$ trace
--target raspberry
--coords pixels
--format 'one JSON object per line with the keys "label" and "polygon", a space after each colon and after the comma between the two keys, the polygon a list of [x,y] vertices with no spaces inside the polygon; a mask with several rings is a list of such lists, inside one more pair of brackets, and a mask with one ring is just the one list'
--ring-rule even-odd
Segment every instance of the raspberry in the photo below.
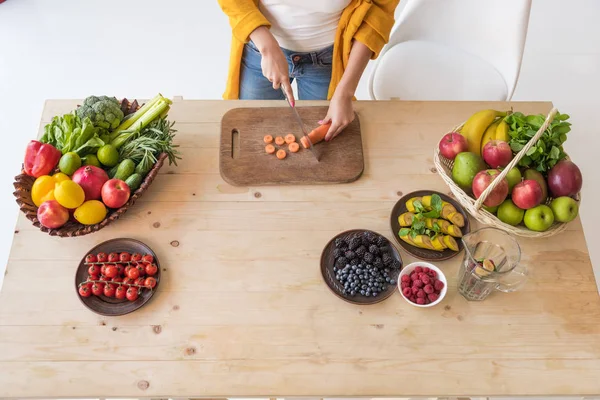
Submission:
{"label": "raspberry", "polygon": [[429,276],[426,275],[421,278],[421,279],[423,283],[423,284],[427,285],[432,282],[431,281],[431,280]]}
{"label": "raspberry", "polygon": [[400,286],[402,290],[406,288],[410,288],[410,286],[408,282],[401,282],[401,285]]}
{"label": "raspberry", "polygon": [[435,281],[434,287],[436,291],[441,291],[444,287],[444,283],[442,281],[436,280],[438,281]]}
{"label": "raspberry", "polygon": [[428,274],[430,274],[428,273],[432,270],[431,269],[427,267],[423,267],[423,273]]}
{"label": "raspberry", "polygon": [[432,285],[428,284],[429,285],[425,285],[423,289],[425,293],[430,294],[434,292],[434,287]]}
{"label": "raspberry", "polygon": [[419,275],[419,279],[422,280],[423,280],[424,277],[428,276],[428,275],[424,273],[420,273]]}
{"label": "raspberry", "polygon": [[417,266],[416,268],[415,266],[414,272],[418,273],[422,273],[423,272],[423,268],[419,266]]}
{"label": "raspberry", "polygon": [[414,303],[416,303],[416,298],[413,296],[412,296],[408,298],[409,300],[410,301]]}
{"label": "raspberry", "polygon": [[416,296],[419,298],[423,298],[425,297],[425,293],[423,289],[421,289],[417,292]]}
{"label": "raspberry", "polygon": [[403,292],[404,296],[409,297],[411,297],[413,292],[412,293],[412,289],[408,287],[407,287],[403,289]]}
{"label": "raspberry", "polygon": [[424,305],[425,303],[425,299],[423,298],[417,298],[416,301],[416,303],[420,305]]}
{"label": "raspberry", "polygon": [[413,281],[417,280],[419,278],[417,273],[415,272],[413,272],[412,274],[411,272],[410,279]]}
{"label": "raspberry", "polygon": [[431,293],[427,295],[429,301],[430,300],[432,302],[436,301],[439,297],[439,295],[435,293]]}
{"label": "raspberry", "polygon": [[407,282],[407,283],[411,281],[411,279],[409,275],[403,275],[401,278],[401,282]]}
{"label": "raspberry", "polygon": [[418,280],[413,281],[413,287],[421,288],[423,287],[423,283],[422,281],[418,279]]}
{"label": "raspberry", "polygon": [[430,304],[431,302],[428,297],[425,297],[424,300],[425,300],[425,304]]}
{"label": "raspberry", "polygon": [[432,278],[437,278],[437,272],[433,270],[430,270],[429,275]]}
{"label": "raspberry", "polygon": [[413,286],[411,290],[414,295],[416,295],[420,289],[414,286]]}

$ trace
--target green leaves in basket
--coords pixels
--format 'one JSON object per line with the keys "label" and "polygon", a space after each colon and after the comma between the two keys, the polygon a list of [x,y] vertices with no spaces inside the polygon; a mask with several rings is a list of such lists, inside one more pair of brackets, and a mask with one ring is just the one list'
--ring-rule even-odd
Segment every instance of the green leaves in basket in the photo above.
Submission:
{"label": "green leaves in basket", "polygon": [[[562,145],[566,140],[571,124],[567,121],[570,115],[557,113],[554,119],[540,138],[530,149],[523,158],[519,161],[518,165],[522,167],[533,168],[543,173],[547,172],[550,169],[559,161],[566,157]],[[530,115],[526,116],[522,113],[516,112],[505,117],[505,121],[510,127],[509,133],[510,137],[509,144],[514,154],[520,152],[542,126],[545,120],[545,116],[541,114],[537,115]]]}

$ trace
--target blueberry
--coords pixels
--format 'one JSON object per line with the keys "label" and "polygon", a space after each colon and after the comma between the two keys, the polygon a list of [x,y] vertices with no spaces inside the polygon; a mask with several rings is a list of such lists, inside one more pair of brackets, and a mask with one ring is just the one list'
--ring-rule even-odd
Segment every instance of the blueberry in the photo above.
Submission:
{"label": "blueberry", "polygon": [[352,265],[351,268],[354,272],[355,271],[357,270],[357,266],[356,265]]}
{"label": "blueberry", "polygon": [[364,279],[366,277],[362,274],[360,274],[359,277],[360,279]]}
{"label": "blueberry", "polygon": [[352,282],[350,284],[351,289],[352,287],[353,289],[356,285],[356,283]]}
{"label": "blueberry", "polygon": [[380,293],[376,292],[373,292],[372,295],[374,297],[375,297]]}
{"label": "blueberry", "polygon": [[356,295],[356,291],[352,290],[350,293],[351,296],[355,296]]}
{"label": "blueberry", "polygon": [[371,293],[370,289],[366,289],[368,290],[365,290],[365,294],[366,296],[370,296],[371,294]]}
{"label": "blueberry", "polygon": [[371,283],[370,281],[368,284],[369,287],[372,287],[373,285],[372,281]]}
{"label": "blueberry", "polygon": [[361,288],[366,290],[368,287],[366,284],[363,284],[361,287]]}
{"label": "blueberry", "polygon": [[382,285],[382,291],[388,290],[387,289],[387,285]]}
{"label": "blueberry", "polygon": [[383,270],[387,273],[391,272],[390,268],[386,268]]}
{"label": "blueberry", "polygon": [[360,274],[361,273],[364,271],[360,268],[360,265],[359,265],[356,270],[356,273]]}
{"label": "blueberry", "polygon": [[343,289],[342,293],[344,294],[348,294],[347,293],[346,289]]}
{"label": "blueberry", "polygon": [[360,294],[364,296],[366,292],[364,291],[366,290],[362,290],[361,289]]}

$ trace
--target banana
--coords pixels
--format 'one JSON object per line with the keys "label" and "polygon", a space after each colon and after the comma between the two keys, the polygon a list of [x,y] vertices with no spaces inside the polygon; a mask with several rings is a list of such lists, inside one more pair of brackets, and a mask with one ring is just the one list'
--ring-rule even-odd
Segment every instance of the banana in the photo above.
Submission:
{"label": "banana", "polygon": [[509,133],[509,125],[503,120],[505,119],[501,119],[496,129],[495,139],[498,140],[503,140],[501,141],[509,142],[510,138]]}
{"label": "banana", "polygon": [[467,121],[461,130],[461,134],[467,139],[468,151],[481,156],[481,141],[486,129],[492,124],[497,117],[504,116],[507,114],[505,113],[494,110],[482,110],[472,115]]}
{"label": "banana", "polygon": [[416,210],[413,203],[416,201],[421,201],[421,197],[414,197],[406,201],[406,207],[408,211],[412,213],[416,211]]}
{"label": "banana", "polygon": [[459,227],[451,224],[451,223],[445,220],[441,219],[425,218],[426,227],[432,230],[435,223],[439,227],[441,232],[458,238],[462,237],[462,233]]}
{"label": "banana", "polygon": [[431,240],[428,236],[424,235],[418,235],[414,238],[410,237],[412,241],[418,246],[422,248],[434,250],[436,250],[431,242]]}
{"label": "banana", "polygon": [[457,212],[453,212],[448,214],[445,218],[446,219],[450,221],[455,225],[461,228],[464,227],[465,223],[463,215]]}
{"label": "banana", "polygon": [[440,251],[442,251],[447,248],[446,244],[443,241],[443,240],[442,236],[439,235],[432,239],[431,242],[435,250]]}
{"label": "banana", "polygon": [[398,217],[398,221],[401,227],[407,227],[411,226],[414,220],[414,214],[409,212],[407,212],[402,214]]}
{"label": "banana", "polygon": [[483,155],[483,150],[485,145],[490,141],[495,140],[497,129],[502,119],[498,119],[488,127],[485,131],[481,141],[481,152]]}
{"label": "banana", "polygon": [[443,237],[443,241],[444,243],[447,247],[448,248],[454,251],[458,251],[458,245],[455,239],[451,236],[446,235],[444,236]]}

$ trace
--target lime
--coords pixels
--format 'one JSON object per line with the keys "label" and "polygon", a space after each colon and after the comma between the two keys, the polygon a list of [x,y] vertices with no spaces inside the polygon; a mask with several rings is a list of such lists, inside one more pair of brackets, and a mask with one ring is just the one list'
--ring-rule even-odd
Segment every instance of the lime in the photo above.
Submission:
{"label": "lime", "polygon": [[69,176],[73,174],[81,165],[81,159],[77,153],[73,152],[68,152],[61,157],[59,163],[59,167],[60,171]]}
{"label": "lime", "polygon": [[85,198],[85,194],[81,186],[75,182],[70,180],[66,180],[56,184],[54,191],[54,196],[57,202],[64,207],[69,209],[73,209],[78,207],[84,202]]}
{"label": "lime", "polygon": [[119,158],[119,154],[117,150],[114,146],[108,144],[103,146],[98,150],[97,155],[98,160],[105,166],[112,167],[118,164]]}
{"label": "lime", "polygon": [[85,202],[75,210],[74,215],[75,219],[82,224],[87,225],[91,225],[96,224],[100,222],[106,217],[107,211],[105,205],[101,201],[95,200],[90,200]]}
{"label": "lime", "polygon": [[91,154],[86,156],[85,156],[83,160],[84,165],[88,165],[95,166],[100,168],[101,166],[100,162],[97,157],[96,155]]}

